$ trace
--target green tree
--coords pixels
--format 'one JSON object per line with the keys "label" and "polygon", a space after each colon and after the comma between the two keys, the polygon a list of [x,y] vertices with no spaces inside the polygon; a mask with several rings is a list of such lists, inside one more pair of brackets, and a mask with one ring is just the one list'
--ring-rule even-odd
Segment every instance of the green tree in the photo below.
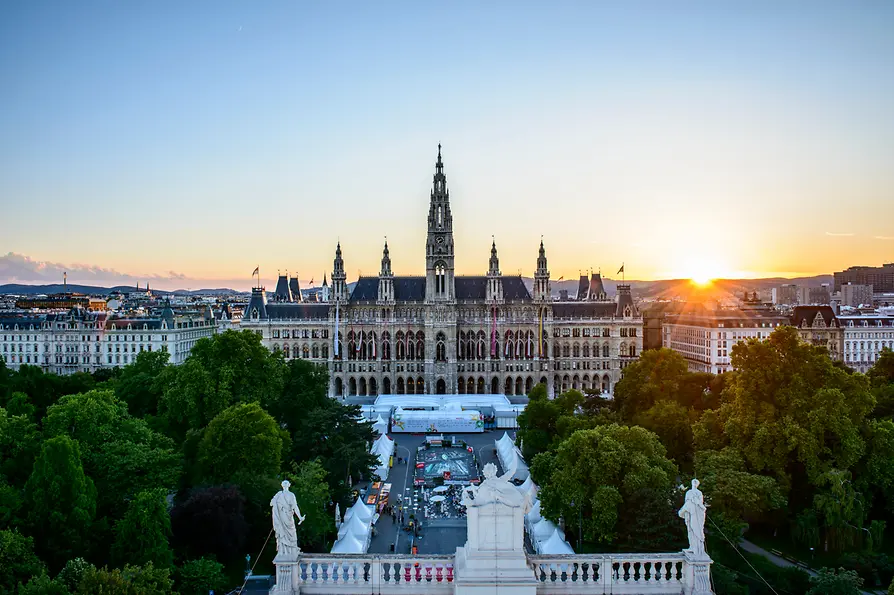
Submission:
{"label": "green tree", "polygon": [[[567,527],[577,526],[578,509],[580,505],[584,539],[611,544],[619,532],[618,522],[620,506],[648,489],[657,494],[665,494],[672,488],[677,472],[675,465],[666,458],[666,450],[654,434],[642,428],[611,424],[576,432],[561,443],[555,451],[538,454],[532,462],[533,479],[540,485],[540,497],[544,516],[555,522],[564,516]],[[660,500],[649,504],[671,508],[671,502]]]}
{"label": "green tree", "polygon": [[549,399],[545,385],[539,383],[532,390],[529,396],[529,401],[524,410],[518,417],[519,429],[516,437],[522,442],[523,456],[530,461],[537,454],[552,449],[560,439],[566,438],[573,431],[598,425],[597,421],[586,420],[577,415],[586,401],[584,395],[575,389],[559,395],[554,399]]}
{"label": "green tree", "polygon": [[791,327],[779,327],[764,341],[753,340],[735,345],[732,351],[732,362],[737,371],[727,382],[723,395],[723,403],[716,415],[705,413],[694,428],[696,450],[718,449],[728,445],[740,450],[751,472],[774,474],[783,487],[802,500],[801,506],[808,505],[811,491],[808,483],[817,481],[821,475],[833,469],[849,469],[863,456],[865,444],[860,432],[865,418],[874,405],[865,377],[848,373],[833,365],[824,349],[801,342],[797,330]]}
{"label": "green tree", "polygon": [[98,569],[92,566],[86,570],[78,586],[77,595],[168,595],[172,593],[173,582],[168,568],[156,568],[150,563],[145,566],[134,566],[128,565],[121,569],[116,568],[111,570],[106,568]]}
{"label": "green tree", "polygon": [[33,539],[22,535],[16,530],[0,530],[0,594],[10,594],[14,593],[18,584],[27,581],[34,576],[38,576],[46,571],[44,565],[35,554]]}
{"label": "green tree", "polygon": [[867,374],[872,386],[873,394],[876,400],[876,406],[872,414],[875,418],[891,419],[894,415],[894,351],[886,347],[880,354],[878,359],[870,369]]}
{"label": "green tree", "polygon": [[691,462],[693,454],[692,422],[688,408],[670,400],[659,400],[648,409],[633,416],[633,423],[649,430],[656,434],[667,449],[669,457],[682,467],[691,468]]}
{"label": "green tree", "polygon": [[625,368],[622,378],[615,386],[614,397],[614,404],[624,420],[631,420],[639,413],[647,411],[659,401],[673,401],[678,398],[689,376],[688,365],[685,359],[677,352],[667,348],[644,351],[638,360]]}
{"label": "green tree", "polygon": [[223,565],[215,560],[208,558],[201,558],[187,561],[175,570],[174,576],[176,592],[180,595],[206,595],[212,590],[216,593],[223,593],[227,584]]}
{"label": "green tree", "polygon": [[35,459],[39,451],[41,438],[38,429],[37,424],[25,415],[16,415],[10,416],[5,409],[0,408],[0,476],[5,477],[11,485],[19,488],[23,487],[32,470]]}
{"label": "green tree", "polygon": [[703,491],[712,511],[725,514],[730,518],[741,519],[752,517],[764,512],[783,507],[786,502],[782,491],[773,477],[748,472],[743,455],[735,448],[727,447],[721,450],[708,450],[697,453],[695,460],[695,475],[701,479]]}
{"label": "green tree", "polygon": [[94,519],[96,504],[96,493],[92,480],[84,474],[78,443],[65,436],[58,436],[44,441],[40,455],[35,462],[33,471],[25,486],[25,497],[28,522],[32,529],[42,558],[54,568],[58,568],[76,554],[84,551],[89,539],[89,532]]}
{"label": "green tree", "polygon": [[235,562],[243,556],[245,544],[249,531],[249,526],[245,518],[245,498],[238,488],[232,485],[195,488],[178,497],[171,513],[174,541],[179,552],[183,552],[186,557],[195,558],[210,555],[226,563]]}
{"label": "green tree", "polygon": [[76,591],[84,575],[88,569],[94,568],[92,564],[88,563],[84,558],[78,557],[69,560],[62,569],[56,579],[64,584],[67,589],[72,592]]}
{"label": "green tree", "polygon": [[66,396],[48,410],[44,423],[46,436],[66,435],[77,440],[85,449],[84,465],[88,475],[95,480],[99,497],[100,516],[121,517],[128,502],[140,491],[161,487],[171,489],[177,487],[182,467],[181,456],[171,439],[151,430],[143,420],[132,417],[127,410],[127,406],[109,390],[96,390],[85,393]]}
{"label": "green tree", "polygon": [[9,415],[14,416],[22,415],[31,420],[35,419],[36,410],[35,406],[31,403],[27,394],[23,392],[13,392],[6,404],[6,409]]}
{"label": "green tree", "polygon": [[148,415],[157,415],[158,405],[163,393],[162,377],[169,360],[169,355],[167,351],[146,351],[139,353],[133,363],[122,368],[114,384],[116,396],[122,401],[126,403],[131,414],[137,417],[144,417]]}
{"label": "green tree", "polygon": [[225,409],[236,403],[263,402],[271,395],[281,394],[283,387],[283,364],[281,355],[272,353],[261,343],[261,339],[254,331],[230,331],[197,341],[185,363],[175,368],[169,368],[164,381],[165,387],[159,406],[160,414],[166,419],[171,435],[182,439],[188,430],[202,428]]}
{"label": "green tree", "polygon": [[231,482],[237,474],[246,472],[266,476],[276,476],[280,470],[284,443],[288,443],[288,435],[267,412],[256,403],[243,403],[231,407],[221,412],[209,423],[198,446],[197,459],[200,477],[211,483]]}
{"label": "green tree", "polygon": [[9,528],[18,523],[19,517],[23,502],[21,490],[9,485],[0,477],[0,529],[4,529]]}
{"label": "green tree", "polygon": [[150,562],[156,567],[167,568],[171,566],[173,557],[169,542],[171,534],[171,522],[166,503],[166,490],[160,489],[140,492],[128,507],[125,515],[115,526],[115,541],[111,551],[114,563],[119,566],[125,564],[142,565]]}
{"label": "green tree", "polygon": [[806,595],[860,595],[863,581],[855,571],[850,571],[840,568],[837,572],[833,569],[827,568],[821,568],[818,572],[818,576],[810,578],[811,588]]}
{"label": "green tree", "polygon": [[319,460],[325,469],[332,494],[338,500],[346,504],[349,493],[348,476],[357,481],[361,473],[368,477],[371,470],[378,462],[368,451],[369,445],[377,438],[370,424],[361,420],[360,407],[344,405],[328,397],[328,373],[325,367],[298,359],[286,363],[284,388],[279,395],[271,395],[264,406],[291,435],[290,459],[297,462]]}
{"label": "green tree", "polygon": [[823,474],[817,482],[821,489],[814,497],[814,507],[826,531],[827,543],[834,552],[852,548],[859,544],[864,523],[866,519],[866,503],[862,495],[851,480],[851,472],[833,469]]}
{"label": "green tree", "polygon": [[304,522],[298,526],[301,542],[312,546],[316,549],[325,545],[325,537],[334,533],[334,524],[333,517],[327,510],[330,500],[330,494],[326,479],[326,471],[318,460],[301,462],[289,477],[292,483],[291,489],[295,495],[300,509],[305,518]]}
{"label": "green tree", "polygon": [[20,585],[17,595],[70,595],[70,591],[65,584],[57,579],[52,579],[45,573],[31,579],[28,583]]}

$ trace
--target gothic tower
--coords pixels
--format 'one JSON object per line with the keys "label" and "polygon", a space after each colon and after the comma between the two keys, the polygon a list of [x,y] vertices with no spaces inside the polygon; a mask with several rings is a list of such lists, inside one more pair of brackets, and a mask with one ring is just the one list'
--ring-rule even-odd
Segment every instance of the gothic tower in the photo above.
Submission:
{"label": "gothic tower", "polygon": [[438,145],[438,154],[430,199],[430,209],[428,217],[428,229],[426,247],[426,302],[451,301],[455,299],[454,280],[454,246],[452,228],[452,215],[450,210],[449,197],[441,155],[441,145]]}
{"label": "gothic tower", "polygon": [[534,299],[537,301],[548,301],[550,296],[549,272],[547,268],[547,261],[543,241],[541,240],[537,262],[537,266],[534,277]]}
{"label": "gothic tower", "polygon": [[346,274],[344,268],[344,262],[342,258],[342,250],[341,252],[340,241],[337,246],[334,262],[334,266],[331,278],[332,280],[332,300],[344,303],[347,301],[347,295]]}
{"label": "gothic tower", "polygon": [[393,276],[388,245],[386,240],[384,246],[378,285],[378,299],[379,303],[393,303],[394,299]]}
{"label": "gothic tower", "polygon": [[496,247],[495,240],[492,244],[491,253],[489,264],[489,269],[487,275],[487,285],[486,300],[489,302],[502,302],[503,298],[503,288]]}

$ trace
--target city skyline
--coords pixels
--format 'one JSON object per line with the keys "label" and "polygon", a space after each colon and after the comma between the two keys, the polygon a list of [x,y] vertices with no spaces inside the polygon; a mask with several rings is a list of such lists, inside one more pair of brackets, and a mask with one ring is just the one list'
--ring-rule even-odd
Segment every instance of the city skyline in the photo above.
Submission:
{"label": "city skyline", "polygon": [[424,269],[425,219],[438,142],[442,149],[455,220],[457,274],[484,274],[494,235],[504,274],[532,275],[542,234],[554,279],[599,267],[609,277],[624,263],[629,279],[789,277],[809,276],[894,260],[894,176],[888,166],[894,156],[894,40],[888,30],[894,8],[889,4],[755,3],[739,7],[692,3],[684,10],[651,2],[632,7],[567,3],[551,10],[531,4],[452,5],[450,10],[396,3],[377,13],[362,4],[346,16],[320,6],[273,4],[260,11],[237,5],[68,6],[34,3],[0,8],[0,85],[9,90],[0,117],[0,238],[0,282],[59,282],[43,276],[59,266],[103,282],[136,281],[165,289],[250,283],[256,265],[269,280],[277,269],[317,281],[331,270],[336,241],[341,241],[349,280],[378,272],[383,238],[388,237],[395,274],[418,274]]}

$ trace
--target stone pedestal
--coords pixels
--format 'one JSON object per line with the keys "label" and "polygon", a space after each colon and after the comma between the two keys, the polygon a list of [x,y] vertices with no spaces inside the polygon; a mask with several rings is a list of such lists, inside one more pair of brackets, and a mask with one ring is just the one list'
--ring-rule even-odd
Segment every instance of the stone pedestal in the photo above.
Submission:
{"label": "stone pedestal", "polygon": [[468,540],[464,547],[457,548],[455,563],[455,579],[454,586],[456,595],[490,595],[498,593],[511,593],[515,595],[535,595],[538,583],[532,570],[528,565],[524,550],[524,501],[503,501],[500,493],[497,500],[486,501],[486,487],[483,483],[478,492],[477,505],[468,506]]}
{"label": "stone pedestal", "polygon": [[299,574],[300,570],[298,566],[299,562],[297,554],[294,556],[285,556],[279,553],[273,560],[276,569],[275,576],[275,586],[270,590],[271,595],[295,595],[299,594],[298,583]]}
{"label": "stone pedestal", "polygon": [[710,568],[712,561],[710,557],[704,556],[694,556],[689,550],[684,550],[685,560],[686,560],[685,595],[713,595],[710,578]]}

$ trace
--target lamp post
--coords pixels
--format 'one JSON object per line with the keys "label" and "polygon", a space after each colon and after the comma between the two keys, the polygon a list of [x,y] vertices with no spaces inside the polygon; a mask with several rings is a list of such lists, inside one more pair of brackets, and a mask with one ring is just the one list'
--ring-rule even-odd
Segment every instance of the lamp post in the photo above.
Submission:
{"label": "lamp post", "polygon": [[576,506],[575,502],[573,499],[570,504],[571,508],[577,508],[579,514],[578,533],[578,549],[577,553],[581,553],[582,539],[582,506]]}

